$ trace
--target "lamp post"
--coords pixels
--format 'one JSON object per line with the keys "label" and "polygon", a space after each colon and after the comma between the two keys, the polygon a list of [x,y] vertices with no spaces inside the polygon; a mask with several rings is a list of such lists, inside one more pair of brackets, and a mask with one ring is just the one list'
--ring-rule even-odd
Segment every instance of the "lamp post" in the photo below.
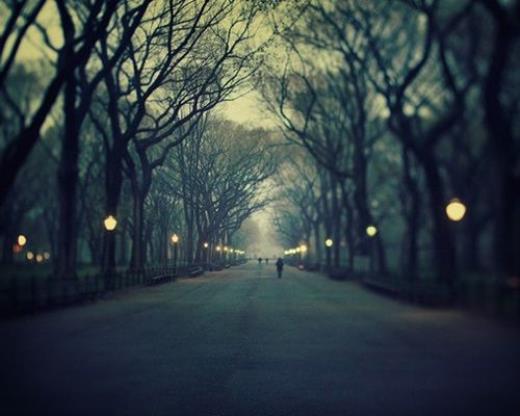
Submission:
{"label": "lamp post", "polygon": [[328,271],[330,269],[331,261],[331,249],[334,244],[334,242],[331,238],[327,238],[324,243],[325,243],[326,251],[326,265]]}
{"label": "lamp post", "polygon": [[208,247],[209,249],[209,244],[207,241],[203,243],[204,253],[204,259],[205,267],[206,269],[209,263],[209,252]]}
{"label": "lamp post", "polygon": [[118,222],[116,218],[111,214],[110,214],[104,219],[103,224],[105,229],[107,233],[105,240],[106,244],[104,248],[104,254],[105,258],[104,265],[105,269],[104,271],[106,276],[105,276],[109,290],[113,290],[115,281],[114,283],[113,275],[116,267],[115,262],[115,232]]}
{"label": "lamp post", "polygon": [[177,276],[177,267],[178,251],[178,247],[179,237],[175,232],[171,237],[172,245],[173,243],[174,253],[174,275]]}
{"label": "lamp post", "polygon": [[300,258],[300,266],[304,267],[303,266],[303,261],[304,257],[307,252],[307,245],[303,243],[302,243],[299,248]]}
{"label": "lamp post", "polygon": [[366,227],[366,234],[369,238],[370,239],[369,243],[370,257],[370,271],[372,275],[374,272],[374,243],[374,238],[378,232],[378,230],[376,226],[371,224]]}
{"label": "lamp post", "polygon": [[219,245],[217,245],[215,249],[217,253],[217,257],[219,264],[221,261],[221,253],[222,247]]}

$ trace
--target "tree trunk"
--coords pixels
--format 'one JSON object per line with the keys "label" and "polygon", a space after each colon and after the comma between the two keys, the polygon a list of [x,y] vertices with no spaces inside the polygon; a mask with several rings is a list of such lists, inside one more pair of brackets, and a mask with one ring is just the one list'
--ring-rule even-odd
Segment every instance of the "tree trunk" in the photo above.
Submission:
{"label": "tree trunk", "polygon": [[348,265],[349,270],[354,270],[355,248],[354,220],[354,214],[352,206],[349,200],[349,196],[347,192],[345,182],[342,182],[341,185],[342,203],[346,218],[344,231],[345,235],[345,240],[347,245]]}
{"label": "tree trunk", "polygon": [[60,161],[58,171],[59,209],[60,214],[59,221],[58,276],[63,279],[76,277],[77,235],[77,223],[76,212],[77,198],[79,147],[79,128],[81,123],[76,116],[76,83],[75,74],[71,73],[68,79],[65,88],[63,105],[65,119],[64,138],[63,136]]}
{"label": "tree trunk", "polygon": [[418,243],[420,204],[420,196],[418,186],[411,173],[410,156],[403,145],[402,157],[403,163],[403,180],[410,198],[410,207],[405,207],[406,233],[404,240],[406,242],[405,255],[405,274],[408,279],[415,280],[417,276],[418,260]]}
{"label": "tree trunk", "polygon": [[133,190],[133,209],[132,213],[133,217],[133,238],[132,242],[131,269],[136,271],[144,269],[144,261],[143,256],[145,248],[143,243],[144,237],[144,198],[140,192],[132,186]]}
{"label": "tree trunk", "polygon": [[433,228],[433,242],[436,272],[438,281],[447,283],[451,285],[456,280],[456,257],[453,233],[448,219],[445,213],[445,200],[442,181],[437,164],[432,155],[423,153],[421,156],[421,164],[424,169],[429,197],[429,205]]}
{"label": "tree trunk", "polygon": [[484,83],[483,106],[485,110],[485,121],[488,131],[488,139],[490,143],[497,172],[497,193],[495,207],[494,252],[496,273],[503,278],[510,276],[520,276],[520,209],[520,175],[518,171],[518,153],[515,149],[513,114],[503,103],[502,96],[507,88],[506,77],[509,70],[515,70],[511,66],[514,47],[519,35],[516,26],[516,19],[510,17],[508,13],[504,11],[493,16],[495,29],[492,53]]}
{"label": "tree trunk", "polygon": [[315,263],[319,265],[321,265],[322,260],[322,247],[323,243],[321,235],[321,225],[319,220],[313,222],[313,227],[315,243]]}

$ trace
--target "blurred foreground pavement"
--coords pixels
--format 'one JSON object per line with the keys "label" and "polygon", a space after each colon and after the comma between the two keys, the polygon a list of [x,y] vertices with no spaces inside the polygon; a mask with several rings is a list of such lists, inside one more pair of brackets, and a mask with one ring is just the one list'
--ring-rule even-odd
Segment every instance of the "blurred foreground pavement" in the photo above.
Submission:
{"label": "blurred foreground pavement", "polygon": [[457,311],[419,308],[373,294],[353,283],[332,281],[315,274],[287,268],[281,280],[276,279],[274,266],[252,264],[163,285],[116,294],[113,299],[0,323],[1,356],[0,361],[0,414],[99,415],[313,415],[495,415],[520,414],[520,330]]}

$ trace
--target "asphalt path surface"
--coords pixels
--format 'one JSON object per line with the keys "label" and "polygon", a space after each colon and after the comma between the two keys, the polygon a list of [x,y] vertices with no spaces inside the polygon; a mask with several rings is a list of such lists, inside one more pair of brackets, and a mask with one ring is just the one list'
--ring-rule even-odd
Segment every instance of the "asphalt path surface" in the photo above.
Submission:
{"label": "asphalt path surface", "polygon": [[286,268],[282,279],[277,279],[274,265],[251,264],[153,287],[134,289],[95,303],[2,322],[0,328],[1,355],[0,360],[0,415],[23,414],[46,415],[444,415],[520,415],[520,334],[518,329],[460,311],[421,308],[398,302],[370,292],[353,282],[331,281],[320,275]]}

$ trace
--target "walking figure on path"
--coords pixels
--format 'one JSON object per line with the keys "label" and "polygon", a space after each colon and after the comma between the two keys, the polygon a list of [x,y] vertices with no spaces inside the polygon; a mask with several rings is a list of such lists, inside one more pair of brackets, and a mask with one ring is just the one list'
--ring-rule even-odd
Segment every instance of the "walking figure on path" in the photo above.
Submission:
{"label": "walking figure on path", "polygon": [[258,259],[258,263],[261,264],[262,263],[262,259],[260,256]]}
{"label": "walking figure on path", "polygon": [[279,279],[280,277],[281,279],[283,270],[284,264],[284,262],[282,258],[278,258],[277,263],[276,261],[276,265],[278,276]]}

